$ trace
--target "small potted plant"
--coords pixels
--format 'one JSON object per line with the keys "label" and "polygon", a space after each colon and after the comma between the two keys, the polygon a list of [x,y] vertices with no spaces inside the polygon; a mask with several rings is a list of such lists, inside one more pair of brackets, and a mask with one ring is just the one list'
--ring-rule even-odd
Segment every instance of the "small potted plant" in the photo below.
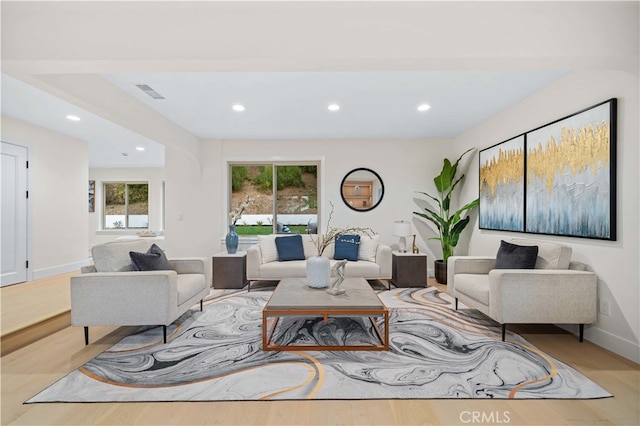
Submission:
{"label": "small potted plant", "polygon": [[479,197],[451,214],[451,202],[452,194],[457,185],[463,180],[464,176],[456,177],[458,165],[463,156],[475,148],[471,148],[463,153],[453,164],[445,157],[442,170],[439,175],[434,178],[437,196],[433,196],[424,192],[419,192],[437,203],[437,209],[427,202],[428,206],[423,208],[424,212],[413,212],[414,214],[435,224],[439,235],[430,239],[440,240],[443,255],[442,259],[435,261],[435,279],[442,284],[447,284],[447,259],[454,254],[454,249],[457,245],[462,232],[470,221],[468,213],[479,204]]}

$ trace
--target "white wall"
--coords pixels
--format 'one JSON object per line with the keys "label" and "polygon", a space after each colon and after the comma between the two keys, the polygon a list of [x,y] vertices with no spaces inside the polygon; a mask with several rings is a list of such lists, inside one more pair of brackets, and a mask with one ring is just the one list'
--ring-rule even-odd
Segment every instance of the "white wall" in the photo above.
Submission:
{"label": "white wall", "polygon": [[[584,338],[640,363],[640,347],[638,343],[640,334],[639,304],[640,300],[639,284],[640,234],[638,219],[640,191],[639,186],[639,174],[640,156],[638,147],[639,133],[639,81],[638,74],[615,71],[581,71],[575,72],[473,129],[456,140],[456,146],[461,153],[468,146],[485,148],[613,97],[618,98],[617,140],[617,241],[608,241],[526,234],[524,237],[561,242],[572,247],[574,259],[587,263],[599,276],[598,288],[599,298],[610,303],[611,316],[599,315],[596,325],[586,328]],[[476,221],[470,243],[470,254],[495,255],[500,240],[524,235],[515,233],[479,230]],[[467,185],[461,195],[463,201],[478,196],[478,157],[476,153],[468,175]]]}
{"label": "white wall", "polygon": [[[200,158],[202,166],[201,172],[193,170],[185,157],[178,152],[168,152],[166,157],[167,197],[166,239],[167,249],[179,255],[199,254],[208,256],[220,251],[222,239],[226,233],[225,221],[229,208],[227,204],[226,160],[322,160],[320,175],[322,207],[325,216],[320,219],[321,226],[325,227],[331,201],[335,208],[331,225],[336,227],[351,226],[369,227],[380,234],[383,242],[397,247],[398,238],[392,235],[393,222],[397,220],[411,220],[422,235],[429,237],[434,234],[425,234],[424,225],[413,220],[412,212],[418,208],[413,200],[416,191],[433,191],[434,170],[440,171],[443,156],[452,154],[451,140],[289,140],[231,141],[211,140],[203,141]],[[373,210],[366,212],[357,212],[343,204],[340,193],[340,185],[343,178],[349,171],[359,167],[367,167],[377,172],[384,182],[385,191],[381,204]],[[430,265],[435,257],[442,254],[438,251],[434,254],[429,249],[439,246],[418,237],[418,245],[428,254]]]}
{"label": "white wall", "polygon": [[136,234],[137,230],[102,230],[102,219],[104,200],[102,182],[122,181],[135,182],[148,182],[149,186],[149,229],[153,231],[162,231],[162,183],[164,179],[164,168],[91,168],[89,171],[89,179],[96,181],[96,192],[95,211],[88,214],[88,224],[89,246],[113,240],[119,236]]}
{"label": "white wall", "polygon": [[87,262],[87,235],[85,226],[78,226],[87,222],[88,208],[88,147],[86,142],[66,136],[7,117],[2,116],[2,140],[29,147],[29,208],[30,216],[28,230],[30,246],[30,277],[35,279],[76,270]]}

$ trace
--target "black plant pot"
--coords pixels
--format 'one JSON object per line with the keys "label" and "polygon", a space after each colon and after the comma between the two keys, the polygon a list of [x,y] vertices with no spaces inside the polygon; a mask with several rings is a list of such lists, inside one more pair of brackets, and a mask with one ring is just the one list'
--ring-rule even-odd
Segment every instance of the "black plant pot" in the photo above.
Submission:
{"label": "black plant pot", "polygon": [[442,260],[436,260],[435,262],[434,260],[435,273],[435,277],[437,282],[441,284],[447,284],[447,263],[446,263]]}

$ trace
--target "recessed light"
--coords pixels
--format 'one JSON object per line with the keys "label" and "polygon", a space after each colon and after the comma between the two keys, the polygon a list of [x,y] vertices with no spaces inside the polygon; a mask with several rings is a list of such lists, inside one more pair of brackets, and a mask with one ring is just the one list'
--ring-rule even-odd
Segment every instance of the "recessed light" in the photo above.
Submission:
{"label": "recessed light", "polygon": [[79,116],[73,115],[69,114],[71,115],[67,115],[66,118],[71,121],[81,121],[81,118]]}
{"label": "recessed light", "polygon": [[143,147],[139,147],[141,146],[135,148],[137,149],[135,150],[140,151],[145,151],[145,148]]}
{"label": "recessed light", "polygon": [[426,111],[430,109],[430,105],[426,104],[420,104],[417,108],[417,110],[421,112]]}
{"label": "recessed light", "polygon": [[341,107],[337,104],[332,104],[328,106],[328,110],[333,111],[338,111],[340,108]]}
{"label": "recessed light", "polygon": [[243,105],[239,104],[236,104],[232,106],[232,109],[237,112],[241,112],[245,110],[245,107]]}

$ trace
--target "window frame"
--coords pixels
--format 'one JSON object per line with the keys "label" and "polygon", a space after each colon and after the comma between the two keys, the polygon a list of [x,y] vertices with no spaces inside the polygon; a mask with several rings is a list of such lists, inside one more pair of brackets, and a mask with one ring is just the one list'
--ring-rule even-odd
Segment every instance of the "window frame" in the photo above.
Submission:
{"label": "window frame", "polygon": [[[149,181],[127,180],[106,180],[101,182],[102,198],[102,212],[101,216],[102,226],[102,230],[107,231],[132,231],[149,230],[150,228],[151,217],[150,200],[150,192],[151,186]],[[114,184],[125,184],[125,226],[121,228],[114,227],[112,228],[106,227],[107,206],[106,185],[111,185]],[[130,227],[129,224],[129,185],[140,185],[145,183],[147,186],[147,227]]]}
{"label": "window frame", "polygon": [[[321,228],[324,194],[324,157],[300,157],[285,159],[280,157],[276,158],[271,157],[267,158],[251,158],[236,157],[223,159],[224,169],[224,194],[223,192],[224,201],[222,205],[224,209],[222,216],[223,235],[223,239],[231,223],[229,214],[236,206],[232,206],[232,190],[231,186],[232,182],[231,173],[232,166],[269,165],[274,168],[278,166],[317,166],[317,219],[318,233],[321,233]],[[274,192],[273,208],[274,212],[277,207],[276,193]],[[245,236],[241,235],[239,239],[244,240],[256,239],[252,236]],[[275,220],[272,224],[272,235],[277,234]],[[276,173],[274,173],[274,183],[273,187],[276,188]]]}

